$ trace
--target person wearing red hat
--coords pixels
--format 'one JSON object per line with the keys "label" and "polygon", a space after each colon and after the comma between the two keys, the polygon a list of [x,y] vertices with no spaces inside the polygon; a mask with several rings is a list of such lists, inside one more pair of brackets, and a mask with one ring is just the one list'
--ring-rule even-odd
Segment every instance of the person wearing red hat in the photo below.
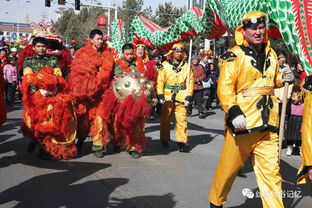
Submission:
{"label": "person wearing red hat", "polygon": [[235,32],[235,38],[236,46],[226,53],[221,56],[219,63],[220,73],[217,92],[223,110],[224,110],[226,117],[225,142],[213,181],[209,197],[210,203],[210,207],[221,207],[226,203],[226,199],[238,172],[249,156],[251,156],[258,186],[261,194],[262,204],[264,208],[284,208],[282,200],[282,182],[278,160],[279,144],[277,132],[279,123],[278,112],[278,104],[277,99],[274,95],[274,87],[282,87],[284,82],[293,82],[294,76],[291,70],[278,71],[279,66],[276,54],[270,46],[266,24],[266,16],[263,12],[253,11],[244,15],[242,19],[242,25],[237,28]]}
{"label": "person wearing red hat", "polygon": [[163,62],[162,65],[163,67],[159,69],[158,73],[157,84],[157,92],[159,100],[162,105],[161,114],[161,121],[160,138],[161,142],[164,147],[168,147],[168,143],[170,139],[170,119],[173,113],[175,113],[176,125],[176,140],[180,152],[188,152],[188,148],[187,145],[188,141],[187,128],[187,108],[191,100],[193,94],[194,84],[193,70],[188,71],[190,68],[187,62],[183,61],[187,54],[184,50],[184,45],[180,43],[174,44],[172,48],[166,56],[170,58],[168,60]]}

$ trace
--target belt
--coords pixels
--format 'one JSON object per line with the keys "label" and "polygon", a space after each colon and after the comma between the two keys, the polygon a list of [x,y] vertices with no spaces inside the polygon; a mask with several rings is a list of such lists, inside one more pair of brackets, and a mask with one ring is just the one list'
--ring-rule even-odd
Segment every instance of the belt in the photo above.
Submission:
{"label": "belt", "polygon": [[247,88],[242,90],[242,93],[244,97],[250,97],[266,95],[274,95],[274,88],[272,87],[256,87],[252,88]]}
{"label": "belt", "polygon": [[165,85],[164,88],[167,89],[175,91],[181,90],[185,90],[186,88],[186,86],[184,85]]}

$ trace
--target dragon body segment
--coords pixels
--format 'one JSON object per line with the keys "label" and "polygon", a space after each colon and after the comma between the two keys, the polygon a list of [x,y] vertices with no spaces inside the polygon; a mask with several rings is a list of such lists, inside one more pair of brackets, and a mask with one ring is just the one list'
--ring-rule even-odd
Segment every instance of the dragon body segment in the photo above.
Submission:
{"label": "dragon body segment", "polygon": [[193,36],[201,36],[210,39],[221,37],[227,31],[234,33],[235,29],[241,24],[241,19],[243,15],[250,11],[261,11],[267,14],[269,18],[268,24],[270,37],[281,37],[291,52],[302,64],[305,70],[308,74],[312,73],[312,0],[242,0],[207,0],[205,9],[193,8],[187,11],[170,26],[165,28],[159,26],[141,15],[137,15],[132,19],[130,31],[128,36],[125,35],[125,30],[121,21],[119,20],[114,21],[112,25],[112,44],[113,48],[120,52],[121,48],[124,43],[143,43],[153,48],[157,48],[160,50],[167,50],[175,43]]}

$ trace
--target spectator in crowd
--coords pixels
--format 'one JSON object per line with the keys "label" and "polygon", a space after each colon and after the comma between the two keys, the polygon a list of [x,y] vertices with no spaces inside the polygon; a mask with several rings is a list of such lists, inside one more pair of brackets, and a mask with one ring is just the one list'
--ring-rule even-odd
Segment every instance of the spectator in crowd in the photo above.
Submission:
{"label": "spectator in crowd", "polygon": [[205,68],[207,66],[208,62],[208,57],[209,59],[208,55],[204,55],[200,57],[202,58],[201,59],[199,63],[201,65]]}
{"label": "spectator in crowd", "polygon": [[4,75],[4,79],[6,87],[5,94],[6,92],[7,105],[11,107],[13,106],[14,102],[14,98],[16,90],[17,84],[17,72],[16,61],[14,57],[10,57],[7,59],[7,63],[4,67],[3,73]]}
{"label": "spectator in crowd", "polygon": [[9,57],[10,55],[10,57],[14,57],[16,61],[18,57],[17,54],[18,56],[17,52],[17,48],[13,48],[15,47],[11,48],[10,53]]}
{"label": "spectator in crowd", "polygon": [[0,49],[0,57],[1,65],[0,69],[2,70],[5,65],[6,65],[7,61],[7,50],[5,48],[1,48],[3,49]]}
{"label": "spectator in crowd", "polygon": [[[191,69],[193,70],[194,84],[194,88],[192,100],[194,101],[197,107],[198,111],[199,118],[204,118],[205,116],[203,108],[203,86],[202,81],[204,80],[205,76],[203,68],[203,66],[199,64],[199,57],[195,55],[193,57],[192,55]],[[192,114],[192,105],[191,103],[188,107],[188,116],[191,116]]]}
{"label": "spectator in crowd", "polygon": [[215,70],[215,66],[213,63],[209,63],[208,65],[208,69],[206,72],[204,81],[209,81],[210,83],[210,87],[205,89],[204,92],[204,106],[206,110],[207,111],[212,110],[212,101],[217,97],[216,94],[216,90],[218,77]]}
{"label": "spectator in crowd", "polygon": [[303,110],[304,106],[302,97],[300,94],[300,88],[296,86],[293,90],[291,94],[291,98],[287,105],[286,113],[287,117],[287,125],[285,133],[286,143],[287,141],[287,146],[286,155],[291,157],[293,150],[294,147],[298,147],[300,152],[301,142],[301,133],[303,114]]}
{"label": "spectator in crowd", "polygon": [[70,47],[70,54],[73,59],[75,58],[75,53],[76,51],[74,46]]}
{"label": "spectator in crowd", "polygon": [[[279,66],[279,72],[283,72],[285,69],[290,70],[290,68],[288,64],[287,63],[287,54],[283,51],[278,51],[277,54]],[[281,113],[282,103],[284,92],[284,87],[279,88],[275,89],[274,88],[274,93],[278,100],[279,104],[279,113]],[[293,86],[293,84],[290,84],[288,90],[287,99],[287,103],[289,98],[290,98]]]}
{"label": "spectator in crowd", "polygon": [[295,70],[295,76],[300,78],[300,81],[299,86],[307,76],[307,75],[302,66],[300,62],[298,62],[296,67]]}

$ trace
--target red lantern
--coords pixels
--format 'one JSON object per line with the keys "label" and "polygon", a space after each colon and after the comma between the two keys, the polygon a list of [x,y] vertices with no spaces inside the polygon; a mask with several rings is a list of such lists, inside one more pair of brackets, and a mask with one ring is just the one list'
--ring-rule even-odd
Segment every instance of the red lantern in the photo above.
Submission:
{"label": "red lantern", "polygon": [[107,25],[107,21],[105,17],[103,16],[99,16],[97,22],[97,24],[100,29],[104,29]]}
{"label": "red lantern", "polygon": [[76,44],[78,42],[75,40],[71,40],[70,43],[72,44]]}

